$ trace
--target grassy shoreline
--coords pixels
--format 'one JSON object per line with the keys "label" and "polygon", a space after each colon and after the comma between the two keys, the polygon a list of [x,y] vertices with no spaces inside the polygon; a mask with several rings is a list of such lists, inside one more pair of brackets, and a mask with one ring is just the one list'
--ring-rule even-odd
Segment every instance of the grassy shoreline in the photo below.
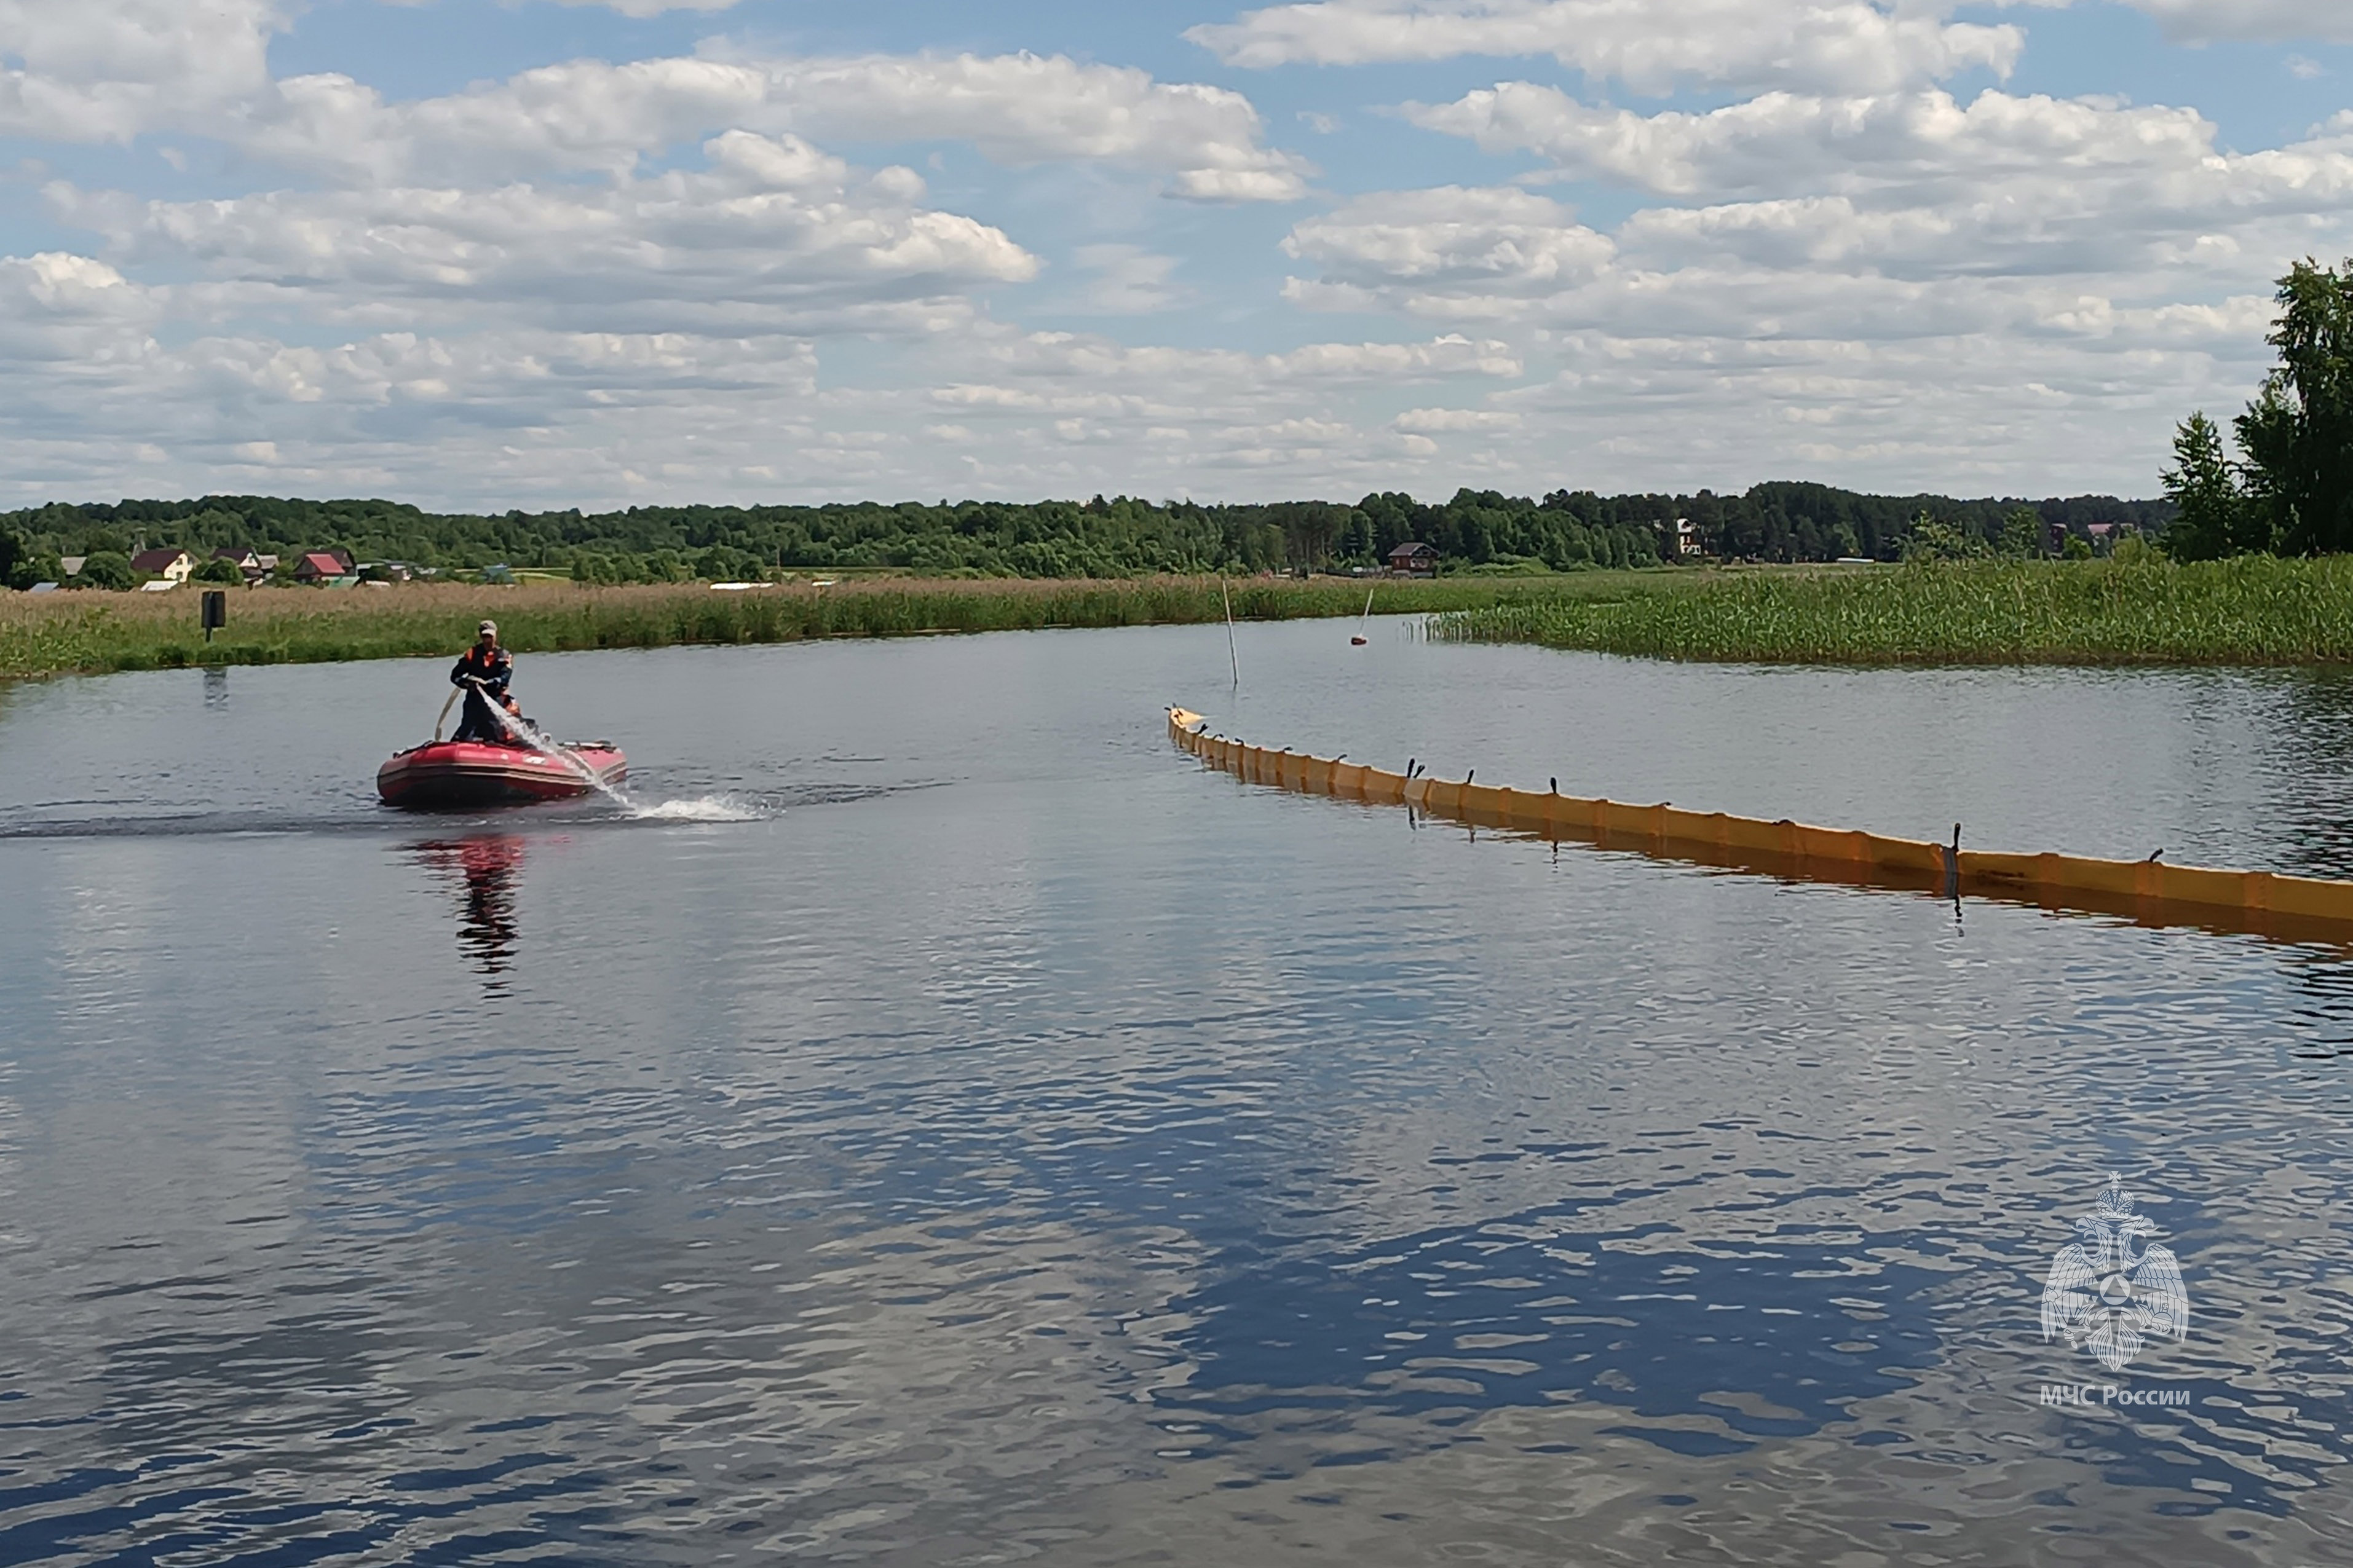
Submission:
{"label": "grassy shoreline", "polygon": [[2298,666],[2353,662],[2353,556],[2306,560],[2255,557],[2198,563],[2021,561],[1720,574],[1681,594],[1645,593],[1480,606],[1438,617],[1431,636],[1456,640],[1511,642],[1674,660],[1854,665],[2206,665]]}
{"label": "grassy shoreline", "polygon": [[[1249,620],[1356,616],[1372,587],[1376,614],[1432,613],[1432,636],[1682,660],[1852,665],[2306,665],[2353,663],[2353,557],[2295,560],[2253,557],[2207,563],[1999,562],[1851,568],[1686,569],[1396,581],[1247,579],[1229,583],[1235,616]],[[1217,578],[1160,577],[1128,580],[855,580],[720,594],[702,584],[638,586],[404,584],[378,590],[230,589],[230,626],[207,647],[196,626],[196,593],[0,595],[0,680],[212,665],[316,662],[446,655],[470,640],[474,622],[491,616],[519,653],[1065,627],[1214,623],[1225,614]]]}
{"label": "grassy shoreline", "polygon": [[[596,587],[554,583],[508,586],[410,584],[336,591],[265,588],[228,590],[229,626],[208,646],[197,626],[198,595],[191,587],[156,595],[84,592],[37,595],[0,593],[0,679],[206,666],[315,662],[450,655],[470,642],[480,618],[497,618],[506,644],[522,653],[702,644],[780,643],[811,638],[1218,622],[1225,613],[1218,578],[1159,577],[1130,580],[846,580],[821,589],[803,584],[721,594],[703,584]],[[1236,579],[1229,584],[1235,616],[1250,620],[1356,616],[1372,589],[1375,613],[1428,613],[1503,608],[1539,595],[1555,602],[1628,593],[1633,578],[1672,574],[1593,573],[1556,578],[1467,577],[1431,581]]]}

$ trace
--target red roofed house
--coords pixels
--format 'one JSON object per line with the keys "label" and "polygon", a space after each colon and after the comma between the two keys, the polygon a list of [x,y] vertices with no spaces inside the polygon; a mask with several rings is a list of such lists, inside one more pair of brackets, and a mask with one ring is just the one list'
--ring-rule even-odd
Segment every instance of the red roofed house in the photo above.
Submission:
{"label": "red roofed house", "polygon": [[1417,542],[1407,542],[1397,546],[1388,553],[1388,569],[1393,574],[1435,577],[1439,570],[1440,552],[1431,545]]}
{"label": "red roofed house", "polygon": [[351,563],[339,552],[311,552],[300,556],[293,575],[299,583],[316,584],[352,574]]}
{"label": "red roofed house", "polygon": [[195,562],[187,552],[176,548],[165,547],[142,551],[132,557],[131,563],[133,572],[143,577],[157,577],[174,584],[185,584],[195,569]]}

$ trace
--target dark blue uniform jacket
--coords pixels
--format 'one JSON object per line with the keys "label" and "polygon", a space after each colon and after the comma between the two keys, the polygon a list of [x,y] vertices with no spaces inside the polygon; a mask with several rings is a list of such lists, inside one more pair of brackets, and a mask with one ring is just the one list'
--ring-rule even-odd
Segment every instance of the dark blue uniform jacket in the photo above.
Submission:
{"label": "dark blue uniform jacket", "polygon": [[504,647],[495,647],[486,652],[477,645],[469,648],[453,668],[450,678],[452,685],[463,685],[469,677],[480,680],[487,695],[494,701],[504,699],[512,678],[512,657]]}

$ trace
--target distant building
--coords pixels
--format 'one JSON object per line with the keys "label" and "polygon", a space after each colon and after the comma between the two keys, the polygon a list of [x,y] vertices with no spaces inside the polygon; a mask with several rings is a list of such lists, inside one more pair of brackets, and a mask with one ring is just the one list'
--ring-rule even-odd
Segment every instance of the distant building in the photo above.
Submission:
{"label": "distant building", "polygon": [[61,556],[59,563],[61,573],[68,577],[78,576],[89,557],[82,555]]}
{"label": "distant building", "polygon": [[143,550],[132,557],[131,563],[133,572],[142,576],[159,578],[175,584],[185,583],[195,570],[195,561],[186,551],[170,547]]}
{"label": "distant building", "polygon": [[1389,570],[1395,574],[1412,576],[1436,576],[1440,557],[1439,551],[1430,544],[1417,542],[1406,542],[1390,550],[1387,558]]}
{"label": "distant building", "polygon": [[336,552],[310,552],[299,557],[293,574],[297,581],[307,584],[327,583],[353,574],[348,559]]}
{"label": "distant building", "polygon": [[211,559],[228,561],[237,567],[249,586],[269,575],[275,563],[274,556],[266,566],[263,558],[248,548],[224,547],[214,550]]}
{"label": "distant building", "polygon": [[1680,560],[1695,558],[1704,553],[1703,537],[1697,526],[1690,518],[1677,518],[1673,524],[1676,558]]}

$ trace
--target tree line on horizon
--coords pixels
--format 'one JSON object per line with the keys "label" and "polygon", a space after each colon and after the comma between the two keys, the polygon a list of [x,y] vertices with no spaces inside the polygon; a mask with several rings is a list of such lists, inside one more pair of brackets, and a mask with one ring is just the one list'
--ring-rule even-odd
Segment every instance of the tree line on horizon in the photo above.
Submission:
{"label": "tree line on horizon", "polygon": [[1679,521],[1691,521],[1708,556],[1772,562],[1903,558],[1907,553],[2017,553],[2021,513],[2080,537],[2092,523],[2122,523],[2153,532],[2172,517],[2170,503],[2093,496],[2031,501],[1870,495],[1808,482],[1769,482],[1738,495],[1550,493],[1539,499],[1464,489],[1442,503],[1377,491],[1353,504],[1314,500],[1224,506],[1099,497],[1085,501],[640,507],[598,512],[437,513],[385,500],[323,500],[245,496],[51,505],[0,514],[0,582],[20,588],[55,577],[61,556],[85,556],[85,580],[120,579],[134,550],[184,548],[202,561],[220,548],[281,555],[339,547],[358,559],[471,572],[500,566],[568,570],[577,581],[605,583],[751,579],[781,570],[897,569],[944,576],[1073,577],[1371,568],[1408,541],[1432,544],[1451,569],[1496,573],[1643,567],[1676,558]]}
{"label": "tree line on horizon", "polygon": [[944,576],[1075,577],[1374,567],[1407,541],[1430,543],[1454,571],[1536,572],[1647,566],[1675,559],[1686,521],[1706,556],[1761,562],[1942,558],[2087,552],[2094,527],[2123,524],[2181,561],[2253,553],[2311,555],[2353,552],[2353,260],[2331,268],[2306,258],[2278,280],[2279,316],[2267,340],[2280,358],[2231,434],[2200,411],[2179,426],[2161,500],[2085,496],[2032,501],[1874,495],[1800,481],[1762,483],[1741,494],[1601,494],[1558,489],[1539,499],[1464,489],[1441,503],[1381,491],[1350,503],[1313,500],[1208,506],[1123,497],[1078,501],[644,507],[598,512],[438,513],[388,500],[229,496],[48,505],[0,514],[0,584],[16,588],[56,579],[61,556],[87,557],[80,582],[129,586],[131,552],[152,546],[184,548],[201,558],[222,547],[285,555],[337,547],[356,557],[474,573],[498,565],[559,569],[592,584],[751,578],[787,570],[895,569]]}

